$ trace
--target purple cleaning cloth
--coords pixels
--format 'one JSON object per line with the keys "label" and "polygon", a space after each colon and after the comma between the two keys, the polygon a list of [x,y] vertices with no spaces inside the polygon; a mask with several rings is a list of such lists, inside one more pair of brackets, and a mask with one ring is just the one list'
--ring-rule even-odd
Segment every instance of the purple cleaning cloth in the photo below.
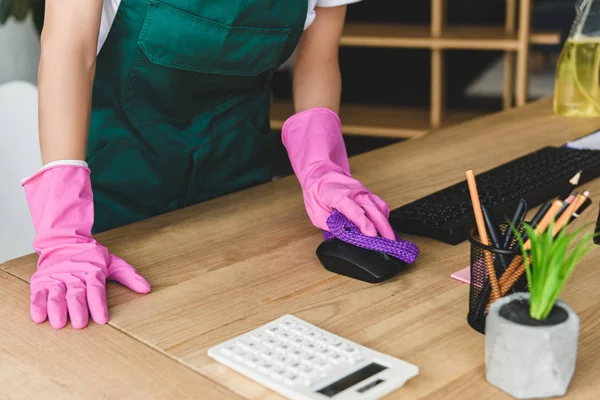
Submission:
{"label": "purple cleaning cloth", "polygon": [[324,231],[325,239],[336,238],[353,245],[370,250],[382,252],[399,259],[407,263],[412,264],[419,253],[419,249],[414,243],[402,240],[396,232],[396,241],[391,240],[381,237],[372,237],[362,234],[358,228],[339,211],[334,210],[326,222],[331,232]]}

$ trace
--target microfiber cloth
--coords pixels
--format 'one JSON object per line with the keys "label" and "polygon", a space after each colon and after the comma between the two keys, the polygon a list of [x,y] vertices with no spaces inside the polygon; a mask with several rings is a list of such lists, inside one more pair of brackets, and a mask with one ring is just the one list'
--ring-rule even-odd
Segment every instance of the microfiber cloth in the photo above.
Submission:
{"label": "microfiber cloth", "polygon": [[381,237],[373,237],[362,234],[358,228],[339,211],[334,210],[327,220],[327,224],[331,232],[324,231],[324,235],[326,240],[334,237],[355,246],[370,250],[382,252],[399,259],[409,264],[413,263],[419,253],[419,249],[414,243],[401,239],[396,232],[396,241],[391,240]]}

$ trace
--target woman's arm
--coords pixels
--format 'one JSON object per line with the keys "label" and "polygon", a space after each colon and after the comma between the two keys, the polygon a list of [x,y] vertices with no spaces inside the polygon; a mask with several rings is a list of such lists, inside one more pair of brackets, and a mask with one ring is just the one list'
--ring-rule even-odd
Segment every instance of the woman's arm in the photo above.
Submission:
{"label": "woman's arm", "polygon": [[59,160],[85,160],[85,154],[91,107],[92,88],[95,69],[98,36],[103,0],[46,0],[44,27],[41,36],[41,53],[38,77],[39,99],[39,130],[42,160],[43,164]]}
{"label": "woman's arm", "polygon": [[296,51],[294,66],[294,77],[293,82],[295,111],[300,112],[312,108],[320,107],[329,108],[338,114],[339,110],[341,91],[341,80],[338,56],[339,43],[345,19],[346,6],[336,6],[338,7],[317,8],[315,20],[309,28],[304,32]]}

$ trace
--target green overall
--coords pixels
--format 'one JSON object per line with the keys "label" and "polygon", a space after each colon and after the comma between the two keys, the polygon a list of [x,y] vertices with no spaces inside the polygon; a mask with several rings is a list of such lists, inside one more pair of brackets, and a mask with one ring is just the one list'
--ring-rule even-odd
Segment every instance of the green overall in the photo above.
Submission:
{"label": "green overall", "polygon": [[108,37],[98,56],[94,83],[87,159],[91,172],[95,211],[94,232],[99,232],[187,206],[267,181],[271,179],[271,147],[269,123],[270,84],[275,71],[292,53],[302,34],[307,12],[307,0],[122,0]]}

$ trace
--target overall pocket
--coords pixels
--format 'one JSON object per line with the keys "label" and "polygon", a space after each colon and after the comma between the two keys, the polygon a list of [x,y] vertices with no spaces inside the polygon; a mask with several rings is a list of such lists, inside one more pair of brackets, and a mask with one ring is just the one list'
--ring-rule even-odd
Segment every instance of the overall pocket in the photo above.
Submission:
{"label": "overall pocket", "polygon": [[[138,55],[129,76],[125,104],[125,111],[133,122],[139,127],[146,127],[161,122],[186,125],[199,108],[195,103],[192,108],[190,103],[198,101],[198,96],[192,96],[205,79],[214,85],[215,77],[238,79],[242,77],[252,77],[276,68],[280,61],[281,54],[290,32],[288,28],[267,28],[231,26],[183,11],[164,2],[156,0],[151,0],[138,40]],[[219,78],[215,81],[227,81]]]}

